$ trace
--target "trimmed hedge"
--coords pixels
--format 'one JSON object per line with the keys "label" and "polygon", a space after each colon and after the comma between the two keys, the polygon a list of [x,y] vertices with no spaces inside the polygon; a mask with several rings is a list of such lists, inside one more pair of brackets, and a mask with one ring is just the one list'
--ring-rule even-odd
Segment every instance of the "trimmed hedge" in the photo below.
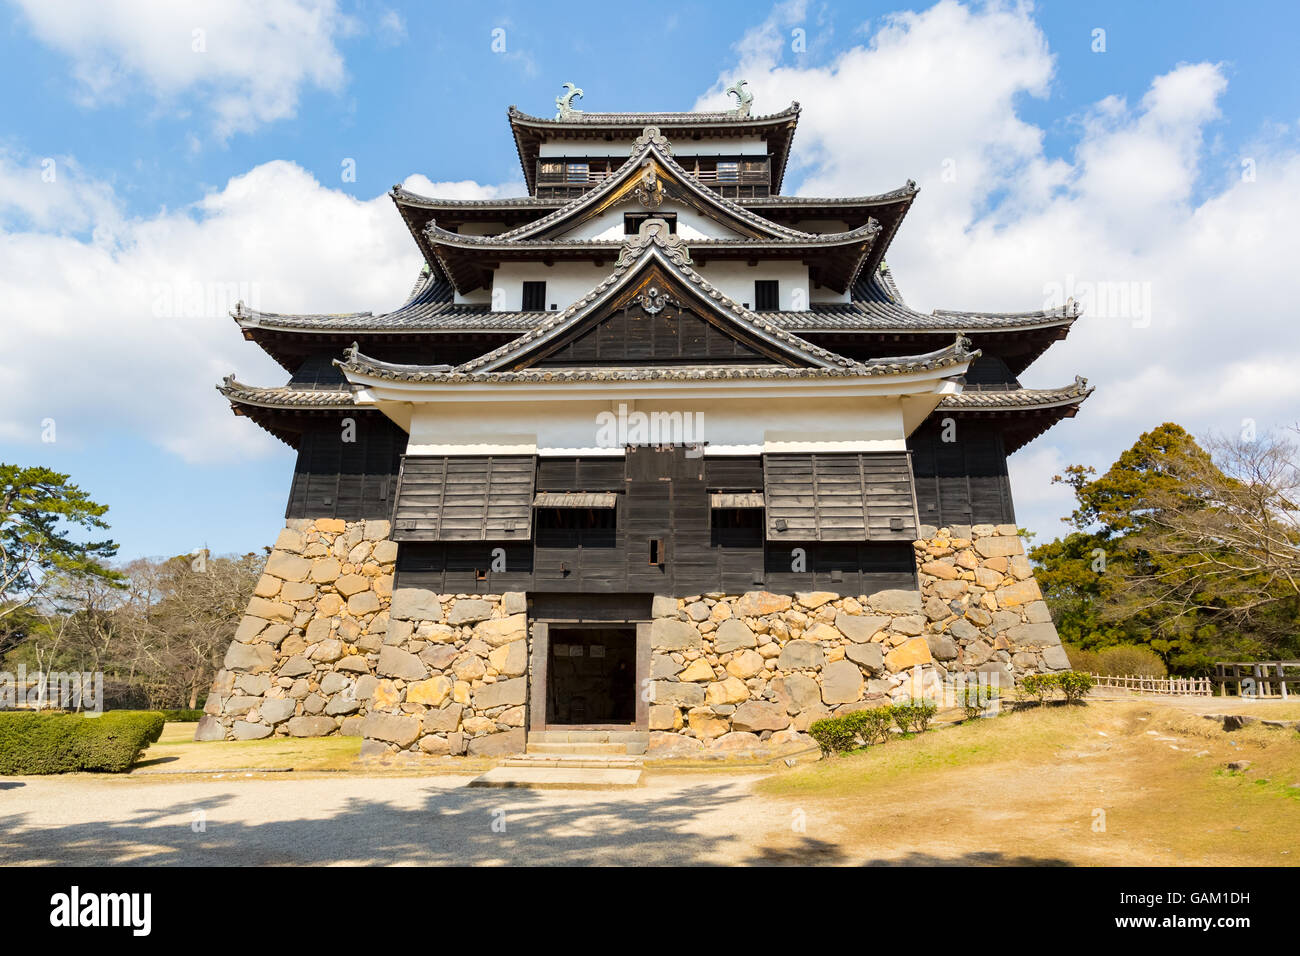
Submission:
{"label": "trimmed hedge", "polygon": [[163,716],[165,721],[169,723],[174,722],[199,722],[205,713],[199,709],[173,709],[168,710],[159,711]]}
{"label": "trimmed hedge", "polygon": [[0,712],[0,775],[49,774],[83,771],[124,772],[129,770],[143,750],[160,738],[165,722],[162,713],[143,711],[112,711],[97,717],[74,713],[61,714]]}

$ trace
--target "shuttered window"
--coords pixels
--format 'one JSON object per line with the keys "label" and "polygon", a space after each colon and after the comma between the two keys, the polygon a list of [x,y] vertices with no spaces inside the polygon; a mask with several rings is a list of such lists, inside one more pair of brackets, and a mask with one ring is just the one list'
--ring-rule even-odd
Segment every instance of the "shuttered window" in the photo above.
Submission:
{"label": "shuttered window", "polygon": [[531,536],[531,520],[534,489],[535,459],[530,456],[406,456],[403,461],[396,497],[393,537],[399,541],[497,541],[528,540]]}
{"label": "shuttered window", "polygon": [[914,541],[917,527],[911,470],[906,452],[883,453],[764,455],[764,473],[767,541]]}
{"label": "shuttered window", "polygon": [[761,312],[779,311],[779,280],[755,280],[755,301],[754,310]]}
{"label": "shuttered window", "polygon": [[546,311],[546,281],[523,281],[522,286],[522,311]]}

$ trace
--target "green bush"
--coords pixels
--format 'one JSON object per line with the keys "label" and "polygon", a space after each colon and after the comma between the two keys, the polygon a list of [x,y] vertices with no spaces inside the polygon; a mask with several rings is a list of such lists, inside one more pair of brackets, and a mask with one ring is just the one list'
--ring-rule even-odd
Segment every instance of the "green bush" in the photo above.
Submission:
{"label": "green bush", "polygon": [[1038,703],[1042,704],[1047,696],[1051,694],[1060,686],[1059,675],[1055,674],[1032,674],[1024,677],[1021,682],[1021,687],[1023,691],[1037,698]]}
{"label": "green bush", "polygon": [[1103,673],[1101,657],[1097,651],[1084,649],[1075,645],[1063,644],[1071,667],[1076,670],[1094,673]]}
{"label": "green bush", "polygon": [[982,685],[975,683],[968,683],[957,692],[957,704],[963,708],[965,717],[971,719],[979,717],[1000,695],[999,688],[990,684]]}
{"label": "green bush", "polygon": [[891,707],[880,707],[872,709],[859,710],[817,721],[810,725],[808,732],[818,744],[824,753],[842,753],[862,746],[886,742],[889,738],[889,729],[895,718]]}
{"label": "green bush", "polygon": [[845,717],[831,717],[812,722],[807,731],[825,754],[840,753],[854,749],[857,744],[857,734]]}
{"label": "green bush", "polygon": [[914,699],[906,703],[896,704],[889,708],[892,718],[903,733],[914,732],[923,732],[928,729],[929,724],[937,711],[937,705],[930,701],[922,699]]}
{"label": "green bush", "polygon": [[97,717],[89,717],[82,714],[0,713],[0,774],[46,774],[85,771],[124,772],[130,769],[141,752],[161,736],[165,720],[161,713],[142,711],[112,711]]}
{"label": "green bush", "polygon": [[1075,671],[1067,671],[1056,675],[1058,684],[1068,703],[1074,703],[1080,701],[1095,685],[1094,677],[1086,673]]}
{"label": "green bush", "polygon": [[163,715],[165,722],[197,722],[203,717],[204,711],[197,709],[174,709],[168,710],[158,711]]}

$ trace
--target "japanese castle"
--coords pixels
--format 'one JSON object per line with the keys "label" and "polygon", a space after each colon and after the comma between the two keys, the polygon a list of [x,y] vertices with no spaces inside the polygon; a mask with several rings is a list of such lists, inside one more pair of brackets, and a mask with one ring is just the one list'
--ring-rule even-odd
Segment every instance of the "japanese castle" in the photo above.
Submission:
{"label": "japanese castle", "polygon": [[[408,300],[387,314],[280,314],[237,308],[234,321],[289,373],[286,385],[252,386],[228,377],[219,388],[234,410],[297,450],[283,532],[214,693],[225,732],[360,733],[393,749],[475,753],[472,741],[562,725],[658,730],[705,742],[703,708],[722,734],[749,734],[736,709],[774,701],[766,638],[776,634],[781,675],[820,675],[843,660],[823,633],[825,663],[801,669],[786,659],[782,629],[806,640],[825,594],[841,617],[875,613],[869,595],[924,591],[917,542],[940,535],[960,546],[984,535],[1015,536],[1006,458],[1077,409],[1091,391],[1082,378],[1056,389],[1022,388],[1018,376],[1079,318],[1074,305],[1025,313],[912,310],[885,259],[919,190],[913,181],[882,195],[814,199],[781,192],[801,108],[757,115],[741,82],[728,112],[583,113],[571,84],[551,118],[509,109],[508,119],[529,192],[520,198],[450,201],[394,187],[390,194],[424,261]],[[704,659],[716,671],[697,684],[710,689],[743,651],[763,658],[740,667],[747,700],[711,704],[687,692],[670,715],[635,692],[648,681],[691,684],[672,672]],[[493,636],[514,619],[529,635],[510,662]],[[859,662],[862,701],[897,669]],[[1015,672],[1017,647],[988,633],[993,662]],[[728,621],[746,621],[740,647],[715,646]],[[882,652],[892,655],[909,631],[880,625]],[[947,623],[928,614],[927,632],[980,618],[953,607]],[[430,731],[429,716],[455,704],[458,718]],[[693,631],[660,641],[664,619]],[[391,721],[424,720],[411,739]],[[966,659],[961,638],[949,663],[944,672]],[[522,682],[499,702],[491,688]]]}

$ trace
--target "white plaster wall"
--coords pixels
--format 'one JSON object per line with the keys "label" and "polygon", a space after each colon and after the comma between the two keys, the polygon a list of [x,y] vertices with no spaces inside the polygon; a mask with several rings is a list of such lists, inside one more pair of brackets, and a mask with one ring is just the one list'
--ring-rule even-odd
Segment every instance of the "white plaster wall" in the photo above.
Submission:
{"label": "white plaster wall", "polygon": [[523,281],[545,281],[547,285],[547,310],[554,303],[557,311],[562,311],[593,288],[614,271],[618,251],[616,247],[611,249],[609,259],[600,267],[589,261],[558,262],[549,267],[540,262],[505,262],[494,272],[493,294],[483,301],[491,301],[492,311],[518,311],[522,309]]}
{"label": "white plaster wall", "polygon": [[[624,214],[629,213],[656,213],[635,201],[620,204],[595,217],[580,223],[559,237],[567,239],[590,239],[622,243],[626,237],[624,230]],[[697,239],[736,238],[741,235],[714,219],[704,216],[694,208],[681,203],[664,202],[658,211],[677,213],[677,234],[687,240]]]}
{"label": "white plaster wall", "polygon": [[[633,413],[678,413],[682,430],[656,436],[662,441],[707,441],[706,454],[752,454],[787,451],[884,451],[904,449],[906,433],[901,400],[895,397],[758,398],[687,400],[666,396],[624,401],[624,420],[634,427]],[[409,454],[623,454],[622,444],[601,444],[604,439],[619,433],[608,424],[619,417],[619,400],[577,400],[524,403],[504,402],[450,402],[416,403],[411,409]],[[602,412],[613,413],[613,417],[600,418]]]}
{"label": "white plaster wall", "polygon": [[713,285],[736,302],[754,307],[755,281],[761,279],[774,279],[779,281],[779,306],[782,311],[803,311],[810,303],[808,268],[800,262],[787,260],[758,261],[757,265],[751,267],[745,260],[713,260],[702,266],[698,265],[694,268]]}
{"label": "white plaster wall", "polygon": [[[490,302],[494,311],[517,311],[522,309],[522,281],[546,281],[548,305],[554,303],[561,312],[614,271],[617,249],[611,248],[610,257],[600,268],[589,262],[558,262],[549,267],[540,262],[508,262],[501,265],[494,274],[494,295],[483,298],[468,298],[463,301]],[[739,303],[754,305],[754,281],[760,279],[777,279],[780,284],[780,310],[805,310],[811,300],[807,267],[800,262],[787,260],[759,260],[755,267],[742,260],[715,260],[696,268],[709,282]],[[827,298],[822,301],[847,301],[846,298]],[[822,290],[829,296],[834,295],[830,290]]]}
{"label": "white plaster wall", "polygon": [[[674,157],[689,156],[749,155],[762,156],[767,154],[767,144],[761,137],[741,138],[711,138],[695,140],[686,135],[675,139],[671,130],[665,132],[673,149]],[[607,142],[597,142],[562,139],[540,144],[539,156],[543,158],[586,157],[630,157],[634,136]]]}

